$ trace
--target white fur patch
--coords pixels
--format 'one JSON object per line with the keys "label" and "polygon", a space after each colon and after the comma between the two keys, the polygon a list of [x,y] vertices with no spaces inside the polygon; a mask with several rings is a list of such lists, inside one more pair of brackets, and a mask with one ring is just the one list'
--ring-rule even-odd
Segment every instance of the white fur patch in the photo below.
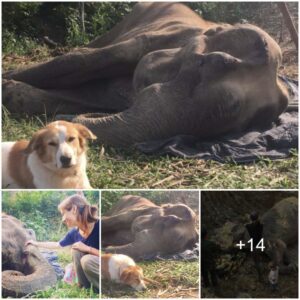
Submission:
{"label": "white fur patch", "polygon": [[119,254],[115,254],[111,256],[109,260],[108,265],[110,277],[113,280],[117,282],[120,282],[120,275],[124,269],[130,266],[134,266],[136,265],[134,261],[129,257],[125,255]]}
{"label": "white fur patch", "polygon": [[19,188],[19,187],[10,176],[10,172],[8,168],[8,164],[9,154],[15,143],[16,142],[2,142],[2,188]]}
{"label": "white fur patch", "polygon": [[58,144],[59,142],[58,149],[56,155],[56,163],[58,168],[62,168],[61,157],[64,156],[71,158],[71,165],[75,165],[77,163],[76,158],[75,152],[73,148],[67,142],[67,129],[65,126],[59,125],[54,126],[58,129],[58,140],[59,138]]}

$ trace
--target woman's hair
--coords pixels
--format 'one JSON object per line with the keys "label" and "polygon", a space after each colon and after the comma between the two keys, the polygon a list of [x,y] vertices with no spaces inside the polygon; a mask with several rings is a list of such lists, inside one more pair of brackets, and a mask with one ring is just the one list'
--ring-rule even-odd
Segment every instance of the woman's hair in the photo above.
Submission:
{"label": "woman's hair", "polygon": [[82,196],[77,194],[76,194],[65,199],[58,205],[58,207],[59,211],[64,210],[70,211],[74,206],[77,207],[77,221],[82,224],[85,229],[87,229],[89,223],[93,223],[99,220],[98,219],[97,213],[98,209],[95,205],[90,205],[84,197],[82,194]]}

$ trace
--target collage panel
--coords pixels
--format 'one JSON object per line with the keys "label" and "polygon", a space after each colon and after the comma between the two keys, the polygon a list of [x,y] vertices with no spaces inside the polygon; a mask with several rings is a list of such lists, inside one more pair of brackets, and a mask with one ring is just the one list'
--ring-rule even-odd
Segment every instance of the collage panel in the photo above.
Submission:
{"label": "collage panel", "polygon": [[102,191],[101,204],[101,294],[101,299],[118,298],[199,298],[199,191],[135,191]]}
{"label": "collage panel", "polygon": [[298,252],[299,248],[298,237],[298,192],[282,191],[206,191],[201,193],[201,298],[298,298]]}
{"label": "collage panel", "polygon": [[282,6],[287,9],[297,29],[298,19],[298,3],[256,2],[194,2],[116,2],[86,1],[82,2],[50,1],[31,2],[2,1],[2,42],[3,48],[2,67],[2,188],[39,189],[129,189],[220,189],[291,189],[298,188],[298,52],[281,13]]}
{"label": "collage panel", "polygon": [[100,245],[99,240],[100,236],[99,205],[99,191],[3,191],[2,197],[2,298],[11,298],[99,298],[99,251]]}

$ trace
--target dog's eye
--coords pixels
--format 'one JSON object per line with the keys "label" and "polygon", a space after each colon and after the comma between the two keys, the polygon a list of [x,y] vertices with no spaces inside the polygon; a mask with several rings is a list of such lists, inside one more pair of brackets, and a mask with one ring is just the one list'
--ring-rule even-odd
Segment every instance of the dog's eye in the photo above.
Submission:
{"label": "dog's eye", "polygon": [[71,142],[75,140],[75,137],[69,137],[68,142]]}
{"label": "dog's eye", "polygon": [[57,143],[53,142],[49,142],[48,145],[53,146],[57,146]]}

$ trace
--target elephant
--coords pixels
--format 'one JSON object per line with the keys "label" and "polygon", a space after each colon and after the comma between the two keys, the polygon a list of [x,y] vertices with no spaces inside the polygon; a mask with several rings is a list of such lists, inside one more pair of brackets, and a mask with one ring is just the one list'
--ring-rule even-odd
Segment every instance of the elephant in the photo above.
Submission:
{"label": "elephant", "polygon": [[[286,273],[292,271],[296,262],[291,262],[288,253],[288,247],[291,246],[297,245],[298,241],[298,199],[295,197],[289,197],[281,200],[275,204],[275,205],[262,215],[261,220],[263,227],[264,251],[266,254],[274,264],[280,266],[280,273]],[[237,243],[242,240],[245,245],[250,238],[245,226],[239,223],[227,222],[224,226],[215,230],[215,241],[218,242],[223,249],[231,249],[236,246]]]}
{"label": "elephant", "polygon": [[17,219],[9,215],[3,214],[2,217],[2,297],[23,297],[36,291],[45,289],[56,284],[57,278],[54,269],[42,255],[36,246],[30,245],[32,244],[25,245],[28,240],[33,238],[31,231],[25,229],[24,225]]}
{"label": "elephant", "polygon": [[107,215],[103,216],[101,220],[102,230],[102,246],[107,253],[117,253],[127,255],[137,260],[158,255],[171,254],[181,252],[187,249],[191,249],[198,241],[198,233],[196,227],[196,215],[194,211],[185,204],[167,204],[159,206],[147,199],[139,196],[129,195],[123,197],[111,210]]}
{"label": "elephant", "polygon": [[184,4],[156,2],[152,3],[142,2],[136,4],[131,13],[107,33],[95,39],[84,47],[46,62],[23,69],[12,70],[3,74],[3,103],[10,112],[24,112],[29,115],[40,114],[66,114],[75,122],[87,126],[97,137],[98,143],[120,147],[127,147],[143,142],[168,138],[178,135],[191,135],[203,140],[217,137],[227,133],[240,132],[249,128],[269,126],[288,106],[288,92],[276,74],[282,58],[280,47],[268,34],[258,27],[248,24],[218,24],[204,20]]}
{"label": "elephant", "polygon": [[290,260],[288,254],[288,247],[298,244],[298,199],[295,197],[290,197],[282,200],[275,205],[263,215],[261,219],[264,226],[264,237],[266,241],[266,252],[267,254],[275,264],[281,266],[281,272],[287,272],[291,269],[293,269],[293,265]]}

